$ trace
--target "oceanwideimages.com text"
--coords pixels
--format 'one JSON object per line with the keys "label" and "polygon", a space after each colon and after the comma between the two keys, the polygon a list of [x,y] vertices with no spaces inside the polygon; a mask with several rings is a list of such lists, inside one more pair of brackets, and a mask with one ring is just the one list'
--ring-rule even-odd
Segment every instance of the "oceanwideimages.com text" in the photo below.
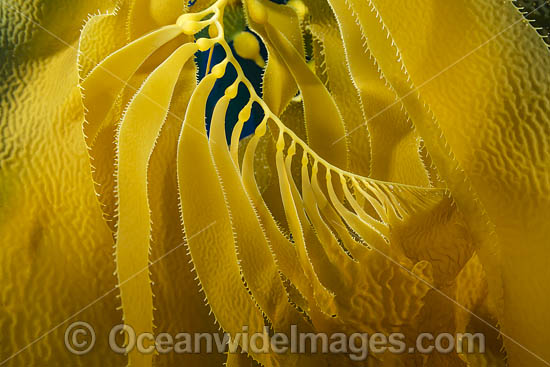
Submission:
{"label": "oceanwideimages.com text", "polygon": [[[228,333],[194,333],[182,332],[174,334],[164,332],[152,333],[138,333],[129,325],[120,324],[111,329],[107,336],[112,352],[120,354],[125,354],[135,350],[144,354],[158,353],[163,354],[236,353],[241,352],[255,354],[344,354],[354,361],[363,361],[371,354],[393,353],[391,354],[418,353],[425,354],[436,353],[447,354],[452,352],[461,353],[485,353],[485,336],[481,333],[460,333],[456,334],[442,333],[436,335],[429,333],[419,333],[413,343],[403,333],[392,333],[388,335],[381,333],[334,333],[330,334],[324,333],[301,332],[296,325],[292,325],[289,333],[273,333],[266,325],[262,332],[251,332],[247,325],[232,336]],[[97,337],[93,328],[89,323],[79,321],[69,325],[65,332],[65,345],[71,353],[81,355],[90,352],[94,347]]]}

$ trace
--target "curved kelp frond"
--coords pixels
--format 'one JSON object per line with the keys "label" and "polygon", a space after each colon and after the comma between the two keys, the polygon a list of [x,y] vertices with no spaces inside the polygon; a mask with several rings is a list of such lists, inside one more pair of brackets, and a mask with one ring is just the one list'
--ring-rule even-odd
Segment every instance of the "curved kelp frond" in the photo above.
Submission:
{"label": "curved kelp frond", "polygon": [[[434,0],[415,6],[381,0],[292,1],[286,6],[265,0],[199,1],[188,4],[173,24],[158,12],[148,17],[157,21],[155,29],[143,25],[140,7],[123,2],[116,13],[90,18],[81,35],[81,53],[94,42],[93,34],[111,34],[122,26],[127,29],[127,40],[95,52],[92,59],[79,58],[80,84],[85,112],[84,132],[99,202],[116,241],[115,260],[124,322],[138,333],[154,333],[156,320],[167,328],[182,299],[188,309],[173,320],[189,330],[206,332],[219,327],[234,337],[246,326],[248,333],[289,332],[294,324],[303,332],[386,334],[399,331],[412,344],[421,332],[464,332],[472,329],[477,321],[488,330],[487,353],[465,356],[454,352],[429,357],[387,352],[367,356],[370,364],[396,366],[422,360],[428,365],[465,365],[469,363],[504,363],[497,322],[521,334],[514,312],[519,301],[502,290],[517,268],[500,269],[511,250],[506,246],[524,232],[518,225],[507,226],[518,209],[526,216],[531,209],[549,210],[540,202],[515,200],[515,194],[502,187],[514,203],[506,208],[491,183],[501,168],[510,165],[518,151],[530,162],[506,172],[528,171],[536,177],[532,191],[547,192],[548,152],[538,136],[533,147],[516,148],[502,142],[502,114],[513,119],[516,111],[504,103],[510,92],[493,90],[487,76],[481,86],[496,102],[473,96],[476,64],[489,68],[478,55],[453,69],[451,47],[427,25],[460,13],[459,20],[445,23],[442,33],[457,35],[473,24],[484,34],[502,22],[487,14],[487,26],[477,18],[489,1],[444,4]],[[229,353],[227,365],[243,365],[255,361],[265,366],[346,365],[355,363],[344,354],[256,353],[243,340],[236,339],[242,354]],[[175,260],[150,274],[150,263],[159,261],[162,245],[171,254],[183,241],[189,266]],[[528,46],[533,58],[547,51],[537,35],[510,31],[508,37]],[[263,68],[262,94],[247,77],[235,53]],[[131,366],[150,366],[174,358],[130,351],[128,358]],[[199,53],[209,54],[206,70],[197,83],[193,57]],[[181,357],[199,365],[220,363],[219,356]],[[228,127],[228,117],[238,96],[241,106],[236,123]],[[548,226],[543,223],[531,237],[537,250]],[[543,130],[547,124],[533,121],[520,134]],[[513,359],[521,358],[516,345],[503,340]],[[483,50],[484,57],[506,69],[507,63]],[[517,9],[506,3],[505,16],[515,21]],[[529,58],[513,54],[512,71]],[[518,188],[530,185],[511,173],[509,178]],[[540,106],[548,107],[547,93],[535,98]],[[260,53],[260,39],[268,50],[267,64]],[[467,142],[476,131],[483,132],[471,147]],[[422,28],[413,24],[421,17],[431,18]],[[456,40],[467,56],[469,42]],[[237,24],[228,37],[224,24]],[[495,145],[481,141],[497,134]],[[230,8],[231,18],[224,22],[224,11]],[[513,309],[497,310],[502,301]],[[445,64],[435,53],[444,50]],[[254,133],[242,140],[244,129]],[[500,80],[507,76],[493,73],[492,77]],[[485,118],[495,122],[480,127]],[[216,104],[211,114],[207,103]],[[451,93],[445,85],[457,86]]]}

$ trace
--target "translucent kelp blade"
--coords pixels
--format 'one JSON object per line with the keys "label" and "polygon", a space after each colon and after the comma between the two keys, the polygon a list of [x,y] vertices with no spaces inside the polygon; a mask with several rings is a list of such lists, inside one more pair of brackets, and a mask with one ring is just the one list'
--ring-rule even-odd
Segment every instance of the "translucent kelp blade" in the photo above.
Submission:
{"label": "translucent kelp blade", "polygon": [[[314,236],[309,228],[309,222],[299,219],[305,216],[302,208],[296,197],[293,196],[291,185],[289,180],[283,155],[284,143],[284,139],[281,133],[277,146],[276,161],[281,193],[288,224],[294,239],[298,257],[306,275],[313,286],[314,294],[317,303],[322,310],[329,315],[335,314],[335,309],[333,305],[333,301],[334,295],[329,292],[320,282],[307,253],[306,239],[305,234],[308,233]],[[306,229],[302,228],[307,225]]]}
{"label": "translucent kelp blade", "polygon": [[300,89],[304,104],[307,137],[309,146],[322,157],[335,166],[346,169],[348,165],[348,159],[346,139],[337,140],[346,135],[345,128],[341,116],[335,103],[327,89],[310,69],[297,51],[283,34],[268,24],[266,28],[269,40],[292,73]]}
{"label": "translucent kelp blade", "polygon": [[387,212],[383,205],[383,201],[378,198],[375,191],[372,188],[372,186],[368,185],[363,181],[364,188],[360,183],[361,181],[356,178],[357,177],[352,177],[351,179],[355,195],[359,203],[363,202],[362,206],[364,207],[367,201],[374,210],[374,211],[383,223],[388,223],[389,217]]}
{"label": "translucent kelp blade", "polygon": [[309,261],[305,264],[310,264],[321,284],[325,288],[332,294],[336,294],[336,290],[342,287],[338,268],[338,265],[331,263],[328,255],[324,250],[324,245],[320,242],[325,239],[315,230],[310,219],[307,214],[303,197],[299,189],[299,183],[292,179],[292,161],[296,153],[296,143],[291,143],[287,150],[287,154],[285,158],[285,166],[287,177],[289,177],[289,183],[290,189],[297,211],[298,217],[302,225],[305,247],[305,252]]}
{"label": "translucent kelp blade", "polygon": [[[415,324],[417,316],[424,304],[422,299],[429,286],[406,272],[411,271],[416,274],[431,270],[431,265],[424,260],[413,263],[405,257],[400,246],[388,246],[388,231],[391,221],[414,227],[415,223],[410,221],[416,210],[425,209],[430,202],[442,202],[445,191],[411,187],[405,188],[386,182],[377,181],[354,175],[335,167],[323,159],[293,132],[288,129],[250,89],[247,85],[255,102],[260,104],[268,119],[273,119],[275,128],[274,133],[279,135],[276,157],[277,173],[289,229],[298,251],[298,258],[307,278],[328,295],[326,299],[320,298],[318,288],[311,295],[306,288],[304,294],[308,301],[308,312],[311,317],[311,305],[323,307],[325,314],[332,303],[337,314],[335,321],[340,322],[351,321],[358,322],[354,315],[357,310],[351,311],[345,300],[357,296],[358,289],[342,287],[341,298],[329,291],[343,277],[350,279],[361,275],[348,268],[340,274],[332,269],[328,272],[327,253],[323,253],[317,234],[312,230],[311,223],[306,214],[301,195],[294,180],[295,173],[292,167],[292,160],[298,146],[310,155],[315,164],[322,165],[326,171],[335,173],[335,188],[323,182],[330,189],[331,199],[341,210],[338,214],[341,218],[335,223],[359,238],[364,237],[370,240],[364,242],[374,248],[373,244],[378,242],[383,253],[390,258],[381,262],[376,271],[367,276],[372,280],[365,279],[365,289],[371,289],[376,282],[375,278],[389,271],[388,284],[368,300],[379,306],[388,301],[392,309],[377,312],[387,322],[386,326],[406,322],[411,325]],[[346,195],[343,185],[347,185],[352,177],[360,181],[367,196],[357,196],[363,201],[354,202],[357,212],[351,211],[336,192],[341,189],[342,197]],[[401,284],[397,287],[411,287],[410,301],[402,301],[408,297],[392,292],[390,284]],[[362,245],[365,249],[363,260],[365,266],[377,264],[366,246]],[[405,268],[398,271],[406,277],[394,278],[396,264],[405,264]],[[359,205],[365,206],[372,202],[372,213],[359,209]],[[250,168],[253,161],[250,156],[243,162],[243,172],[247,160]],[[285,134],[291,139],[285,154]],[[296,233],[304,239],[300,244]],[[237,74],[243,74],[236,64]],[[252,188],[257,191],[257,185],[253,182]],[[358,194],[347,191],[349,196]],[[397,259],[395,265],[390,259]],[[326,188],[318,188],[321,193]],[[405,308],[399,307],[405,303]],[[371,306],[365,305],[366,310]]]}
{"label": "translucent kelp blade", "polygon": [[[341,286],[335,292],[335,300],[338,312],[338,320],[344,323],[345,327],[357,330],[382,330],[391,329],[395,323],[415,323],[415,314],[418,314],[424,305],[423,298],[429,288],[428,285],[432,280],[429,275],[430,264],[425,261],[420,262],[414,266],[403,256],[398,247],[386,247],[381,250],[373,251],[366,248],[359,264],[349,261],[340,263],[338,278],[342,281]],[[326,241],[328,233],[317,220],[313,211],[308,211],[308,216],[314,224],[320,239]],[[396,287],[407,291],[395,293],[386,291]],[[384,361],[391,360],[395,356],[385,356]],[[418,276],[425,277],[426,281],[418,280]],[[329,271],[329,267],[323,267],[323,271]],[[340,222],[333,225],[344,227]],[[303,177],[308,176],[304,168]],[[349,300],[354,300],[352,305]],[[426,274],[420,276],[426,270]],[[413,274],[407,273],[411,270]]]}
{"label": "translucent kelp blade", "polygon": [[210,149],[217,172],[221,182],[231,219],[240,266],[246,283],[259,307],[272,324],[276,331],[290,331],[290,325],[304,324],[302,317],[288,302],[288,298],[277,269],[269,244],[254,208],[244,189],[240,173],[232,160],[226,143],[225,126],[225,117],[230,98],[225,95],[216,105],[213,116],[209,141]]}
{"label": "translucent kelp blade", "polygon": [[[335,300],[339,321],[343,323],[345,329],[350,328],[354,330],[389,330],[397,323],[406,323],[415,329],[416,316],[424,305],[423,299],[429,288],[428,284],[433,281],[430,275],[431,265],[426,261],[412,263],[404,257],[398,246],[385,246],[381,249],[374,250],[365,248],[361,262],[341,261],[338,276],[342,286],[335,290]],[[321,241],[326,240],[330,234],[315,218],[315,211],[308,211],[308,216],[314,224]],[[395,359],[403,358],[389,355],[382,358],[386,362]],[[305,191],[308,186],[305,179],[303,193],[304,197],[309,197]],[[307,170],[303,169],[302,178],[310,176]],[[403,292],[392,292],[391,289],[408,289]],[[330,268],[325,266],[322,270],[330,273]],[[342,226],[347,231],[342,223],[334,223],[334,226]],[[316,263],[314,258],[308,250],[312,262]],[[312,175],[317,175],[317,171],[312,169]],[[287,158],[287,175],[289,171],[288,158]],[[329,176],[327,182],[332,182]],[[297,196],[294,189],[293,194]]]}
{"label": "translucent kelp blade", "polygon": [[315,194],[310,182],[307,157],[303,157],[302,164],[302,191],[304,206],[306,210],[308,217],[316,231],[320,244],[322,245],[328,259],[333,266],[337,265],[340,270],[342,270],[342,273],[346,273],[345,269],[349,267],[358,266],[344,251],[338,242],[338,238],[333,234],[331,229],[323,219],[316,203],[316,199]]}
{"label": "translucent kelp blade", "polygon": [[295,133],[298,137],[304,141],[307,141],[307,134],[306,130],[304,110],[303,99],[299,96],[294,99],[288,104],[283,112],[279,117],[282,123]]}
{"label": "translucent kelp blade", "polygon": [[249,26],[255,32],[263,39],[268,51],[268,60],[264,75],[262,88],[263,98],[273,113],[278,116],[283,112],[287,105],[297,92],[297,87],[291,74],[285,63],[274,50],[272,45],[267,40],[267,36],[265,28],[266,24],[269,24],[283,32],[293,45],[303,57],[304,53],[304,47],[302,34],[299,19],[293,9],[284,5],[276,4],[268,0],[244,0],[244,5]]}
{"label": "translucent kelp blade", "polygon": [[[248,325],[250,330],[261,331],[263,326],[263,318],[250,297],[241,279],[241,274],[235,249],[232,226],[222,190],[211,157],[204,122],[206,100],[216,80],[216,75],[210,74],[204,78],[193,93],[185,118],[178,149],[178,177],[182,215],[191,257],[201,286],[216,318],[225,331],[232,333],[241,332],[243,325]],[[208,192],[207,196],[197,195],[196,192]]]}
{"label": "translucent kelp blade", "polygon": [[[306,238],[309,233],[313,235],[312,239],[317,239],[315,234],[310,231],[310,224],[304,213],[304,209],[302,205],[300,195],[293,181],[288,178],[291,177],[291,166],[292,156],[295,151],[295,146],[299,145],[311,154],[313,159],[323,163],[321,164],[345,175],[350,175],[332,166],[328,162],[324,161],[293,133],[288,130],[276,117],[272,114],[263,103],[264,112],[269,116],[273,117],[275,124],[280,130],[276,158],[277,170],[282,194],[281,194],[287,213],[289,212],[288,208],[294,208],[293,210],[295,217],[287,216],[287,220],[296,220],[300,226],[296,228],[296,225],[289,224],[289,228],[295,241],[297,233]],[[387,214],[393,212],[398,220],[403,220],[410,211],[409,205],[399,205],[399,198],[389,195],[392,186],[391,184],[372,181],[372,187],[379,185],[385,185],[384,189],[378,189],[376,200],[375,202],[382,203],[388,207],[384,211],[386,217],[393,218]],[[301,264],[306,270],[309,279],[316,279],[317,275],[312,264],[313,257],[310,258],[307,247],[307,238],[302,245],[298,244],[297,249],[303,253],[299,257]],[[288,155],[285,157],[283,152],[286,145],[281,137],[284,133],[288,134],[291,139]],[[315,297],[315,304],[327,304],[324,300],[320,302],[314,291]],[[414,200],[422,200],[414,195],[407,199]],[[352,219],[355,214],[346,209]],[[372,238],[376,238],[381,234],[374,231],[377,235]],[[399,253],[396,248],[394,252]],[[248,162],[253,162],[250,158]],[[253,188],[257,191],[257,186]]]}
{"label": "translucent kelp blade", "polygon": [[[488,296],[488,285],[485,272],[479,258],[476,253],[468,262],[464,267],[456,279],[456,299],[458,303],[464,306],[467,310],[471,310],[474,314],[496,322],[495,317],[497,313],[495,309],[495,305]],[[486,347],[484,353],[471,354],[463,357],[469,364],[490,365],[501,367],[506,366],[506,352],[503,345],[502,337],[494,330],[486,332],[485,340]],[[455,310],[455,320],[457,333],[466,330],[473,330],[478,329],[481,321],[471,314],[462,309]]]}
{"label": "translucent kelp blade", "polygon": [[[270,245],[278,264],[279,269],[302,294],[306,297],[315,310],[317,306],[313,296],[313,291],[306,277],[303,276],[303,270],[296,253],[296,249],[286,236],[282,233],[280,228],[271,214],[270,210],[262,198],[254,174],[254,155],[260,138],[270,139],[270,136],[264,137],[266,120],[259,127],[247,146],[243,161],[242,180],[248,195],[255,208],[263,226],[265,232],[270,241]],[[304,310],[310,312],[309,307]]]}
{"label": "translucent kelp blade", "polygon": [[128,9],[128,1],[118,7],[115,11],[104,14],[98,14],[89,18],[82,29],[80,35],[78,48],[79,52],[77,59],[78,71],[80,81],[84,80],[89,73],[103,60],[113,53],[127,44],[127,40],[125,36],[126,30],[126,17]]}
{"label": "translucent kelp blade", "polygon": [[[353,132],[347,137],[350,160],[349,171],[364,176],[369,176],[371,169],[371,157],[370,137],[363,105],[356,85],[349,68],[347,57],[351,51],[343,52],[345,48],[341,34],[338,28],[338,24],[329,5],[326,1],[308,0],[304,2],[311,16],[309,27],[314,37],[320,44],[320,58],[313,58],[316,67],[320,72],[325,74],[327,79],[326,83],[341,114],[347,132]],[[365,53],[362,67],[369,62]],[[368,100],[367,108],[371,108],[372,100]]]}
{"label": "translucent kelp blade", "polygon": [[[121,3],[128,7],[128,13],[125,20],[126,26],[125,32],[130,42],[167,24],[172,24],[176,22],[177,17],[186,12],[186,8],[187,0],[149,0],[145,1],[137,0],[126,0]],[[199,4],[197,4],[196,10],[199,10]],[[206,2],[201,0],[200,3]]]}
{"label": "translucent kelp blade", "polygon": [[368,221],[371,226],[382,236],[388,237],[389,233],[389,227],[388,223],[381,222],[367,213],[364,209],[358,202],[356,198],[350,191],[347,182],[342,182],[342,186],[346,200],[351,206],[357,215],[364,221]]}
{"label": "translucent kelp blade", "polygon": [[[266,189],[261,195],[268,206],[270,211],[281,227],[288,231],[288,226],[286,223],[286,219],[280,193],[279,181],[276,174],[272,174],[268,185]],[[307,141],[303,103],[297,100],[289,102],[280,117],[281,122],[291,130],[304,141]],[[274,164],[276,155],[275,140],[272,135],[276,133],[275,128],[269,130],[269,136],[272,138],[266,137],[262,141],[266,141],[268,145],[267,157],[270,164]],[[293,180],[298,179],[299,171],[295,169],[293,172]]]}
{"label": "translucent kelp blade", "polygon": [[[253,156],[259,139],[266,133],[266,120],[257,129],[255,134],[250,141],[246,149],[245,156],[243,160],[243,181],[246,189],[257,211],[266,234],[270,240],[271,248],[277,260],[277,264],[281,272],[297,289],[302,294],[297,298],[292,297],[294,292],[290,291],[291,300],[297,301],[297,305],[303,309],[311,320],[317,331],[341,331],[338,319],[330,317],[321,311],[317,298],[315,297],[312,285],[305,273],[301,262],[296,252],[296,247],[283,235],[265,203],[262,199],[257,185],[255,181],[253,170]],[[312,238],[311,235],[316,240],[314,232],[308,231],[308,238]],[[307,304],[300,301],[301,296],[305,297]],[[306,263],[305,267],[311,267],[311,263]]]}
{"label": "translucent kelp blade", "polygon": [[[268,135],[262,138],[262,140],[267,147],[266,158],[272,172],[270,179],[262,192],[262,197],[268,207],[270,212],[273,216],[282,230],[286,233],[289,231],[283,204],[281,200],[279,181],[276,172],[275,162],[276,158],[276,142],[273,135],[277,133],[272,131],[272,129],[267,129]],[[283,115],[284,116],[288,111],[288,107]],[[268,125],[272,125],[270,121]],[[293,104],[291,103],[289,107]]]}
{"label": "translucent kelp blade", "polygon": [[[121,123],[118,139],[118,150],[117,185],[119,217],[117,227],[116,259],[124,320],[127,325],[131,325],[138,333],[153,332],[153,313],[152,294],[149,273],[150,212],[147,194],[147,166],[158,135],[165,120],[175,86],[181,69],[198,48],[195,44],[187,44],[182,46],[150,75],[130,104]],[[130,363],[138,365],[151,365],[151,355],[146,355],[136,350],[129,354]]]}
{"label": "translucent kelp blade", "polygon": [[[215,74],[209,74],[201,82],[193,94],[185,118],[178,149],[178,177],[182,215],[191,257],[203,291],[217,321],[225,331],[231,334],[242,333],[245,325],[249,333],[264,333],[264,319],[262,313],[257,307],[243,281],[236,250],[230,214],[226,204],[222,187],[211,156],[205,128],[205,113],[206,101],[217,78]],[[291,362],[293,357],[285,355],[252,354],[255,360],[266,366],[279,365],[285,361]],[[197,195],[197,192],[208,192],[208,195]]]}
{"label": "translucent kelp blade", "polygon": [[[365,36],[361,33],[362,29],[351,9],[345,1],[330,0],[330,4],[336,16],[344,45],[347,63],[352,78],[359,91],[367,122],[365,126],[369,129],[371,144],[371,168],[370,177],[382,180],[422,186],[428,186],[429,182],[427,174],[419,154],[419,140],[406,112],[402,110],[402,104],[396,100],[397,96],[386,83],[382,76],[370,50],[366,48]],[[362,128],[357,126],[356,131],[349,130],[349,138],[352,142],[352,136]]]}
{"label": "translucent kelp blade", "polygon": [[100,129],[106,117],[123,88],[144,61],[156,50],[164,44],[182,33],[181,27],[174,25],[164,27],[141,38],[116,51],[95,67],[93,71],[80,83],[83,90],[83,102],[87,110],[84,131],[87,138],[87,143],[91,147]]}
{"label": "translucent kelp blade", "polygon": [[[174,337],[183,331],[191,334],[198,333],[219,333],[219,326],[215,324],[214,318],[200,291],[189,253],[184,241],[183,228],[180,217],[178,184],[177,179],[177,145],[185,114],[192,93],[197,84],[195,63],[187,62],[181,72],[172,97],[169,113],[158,137],[147,168],[148,181],[147,185],[149,205],[151,216],[151,248],[150,259],[154,264],[151,268],[154,313],[154,325],[156,334],[168,333]],[[153,356],[153,366],[173,366],[181,364],[192,367],[219,366],[226,360],[222,353],[175,353],[160,353]]]}
{"label": "translucent kelp blade", "polygon": [[[105,55],[106,59],[100,59],[90,73],[86,74],[84,70],[81,71],[81,82],[82,98],[85,109],[85,120],[83,128],[89,150],[90,160],[96,190],[106,221],[115,232],[116,214],[115,180],[116,131],[126,105],[138,89],[146,75],[135,75],[140,66],[154,50],[177,35],[180,31],[173,27],[168,27],[131,44],[125,46],[125,36],[122,42],[108,42],[111,46],[112,53]],[[128,4],[124,4],[117,14],[93,17],[84,28],[84,33],[80,44],[81,52],[91,53],[89,43],[98,41],[96,37],[102,36],[107,39],[126,33],[125,24]],[[107,50],[96,50],[92,47],[94,58],[100,57],[96,53],[102,54]],[[86,55],[79,58],[79,63],[92,62]],[[93,35],[83,36],[91,32],[98,33]],[[90,66],[80,65],[82,69]]]}
{"label": "translucent kelp blade", "polygon": [[339,238],[343,243],[343,245],[353,258],[359,261],[364,258],[369,250],[363,244],[359,243],[352,237],[349,229],[346,225],[342,218],[330,203],[322,189],[318,179],[318,165],[313,164],[311,179],[311,185],[315,195],[316,202],[328,226],[330,226],[337,233]]}
{"label": "translucent kelp blade", "polygon": [[331,174],[327,172],[326,180],[329,196],[334,207],[350,227],[360,235],[367,245],[371,245],[381,250],[383,250],[388,244],[375,227],[369,220],[364,220],[346,208],[337,196],[333,187],[331,176]]}
{"label": "translucent kelp blade", "polygon": [[[0,69],[0,131],[0,216],[2,301],[0,316],[2,341],[0,362],[5,366],[74,366],[82,363],[83,357],[70,353],[64,340],[65,329],[79,319],[93,326],[98,335],[107,335],[112,326],[120,323],[121,314],[116,308],[118,304],[112,257],[112,236],[101,215],[93,189],[85,143],[82,137],[83,110],[78,89],[77,52],[78,33],[87,15],[99,10],[103,13],[112,10],[112,1],[94,0],[61,3],[44,0],[1,1],[0,8]],[[98,338],[94,350],[85,357],[87,366],[125,366],[126,356],[113,354],[108,344]],[[67,317],[80,310],[79,315],[64,324]],[[101,297],[101,301],[84,308]]]}
{"label": "translucent kelp blade", "polygon": [[[451,189],[459,207],[469,221],[489,280],[491,294],[498,300],[500,289],[498,283],[503,279],[505,312],[500,318],[502,330],[544,360],[550,360],[547,338],[535,338],[535,335],[548,335],[541,329],[548,317],[546,310],[549,300],[539,295],[548,293],[548,286],[542,283],[526,288],[526,283],[549,274],[547,262],[542,260],[550,230],[547,219],[550,211],[548,175],[550,158],[548,151],[548,116],[539,112],[550,108],[549,91],[548,49],[533,29],[528,26],[511,2],[472,1],[448,2],[429,1],[416,8],[407,3],[372,0],[379,27],[385,26],[383,38],[390,34],[399,51],[410,80],[402,94],[409,93],[419,96],[418,104],[428,117],[415,123],[442,177]],[[511,364],[526,362],[531,365],[543,363],[520,346],[505,338]],[[420,15],[427,20],[411,32],[409,28]],[[495,232],[499,245],[495,248]],[[527,95],[529,99],[517,99]]]}
{"label": "translucent kelp blade", "polygon": [[[437,167],[442,177],[461,177],[448,183],[461,211],[468,214],[464,216],[465,223],[472,235],[472,243],[483,244],[481,247],[494,248],[495,240],[493,234],[487,226],[488,219],[475,201],[475,194],[471,192],[467,178],[462,173],[456,162],[449,157],[444,139],[441,139],[441,133],[434,128],[431,117],[418,99],[418,95],[408,85],[407,76],[401,69],[398,58],[399,54],[375,13],[371,12],[370,7],[357,12],[363,32],[368,35],[367,39],[369,49],[381,67],[382,75],[389,81],[391,86],[400,97],[409,114],[414,121],[417,128],[424,126],[425,130],[419,132],[425,140],[428,135],[436,143],[430,150],[430,154],[434,162],[438,161]],[[384,190],[380,190],[380,198],[391,203],[391,199]],[[498,292],[499,287],[497,278],[493,278],[494,284],[493,288]],[[366,186],[382,188],[370,182],[365,182]],[[365,3],[359,3],[354,5],[365,7]],[[400,213],[396,210],[395,214],[399,219]],[[494,267],[489,272],[497,271]],[[463,200],[461,203],[457,196]],[[387,206],[392,209],[392,204]]]}
{"label": "translucent kelp blade", "polygon": [[[233,66],[236,68],[238,76],[245,85],[251,94],[251,99],[260,104],[265,113],[268,118],[273,118],[272,112],[268,108],[263,100],[258,97],[250,83],[245,77],[243,72],[239,64],[234,59],[228,46],[222,42],[228,56]],[[309,307],[309,314],[320,313],[316,302],[312,302],[312,307]],[[308,298],[313,299],[312,292],[306,289],[304,294],[308,294]],[[324,320],[323,316],[320,316],[315,318],[319,320]],[[269,214],[267,217],[271,218],[270,220],[272,223],[273,219]],[[278,228],[274,222],[275,228]],[[265,124],[264,127],[265,130]]]}

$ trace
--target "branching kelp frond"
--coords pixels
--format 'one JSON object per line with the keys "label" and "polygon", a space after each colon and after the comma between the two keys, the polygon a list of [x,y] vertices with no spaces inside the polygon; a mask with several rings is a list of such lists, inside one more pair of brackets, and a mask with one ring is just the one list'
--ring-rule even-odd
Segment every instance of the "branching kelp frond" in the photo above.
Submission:
{"label": "branching kelp frond", "polygon": [[[87,109],[84,129],[99,188],[98,193],[109,218],[116,218],[116,261],[125,323],[140,331],[153,332],[153,300],[150,276],[146,273],[128,281],[150,262],[150,237],[153,230],[148,173],[151,158],[168,117],[175,112],[173,105],[182,70],[196,52],[222,46],[226,57],[211,68],[188,97],[177,149],[177,171],[181,215],[193,266],[217,323],[225,330],[235,335],[246,324],[251,332],[261,332],[266,319],[274,331],[288,331],[292,324],[320,332],[391,332],[396,324],[411,335],[417,330],[426,296],[435,280],[443,285],[455,278],[473,252],[469,236],[448,190],[377,180],[350,172],[349,141],[345,122],[329,90],[306,63],[303,53],[300,24],[295,25],[300,38],[291,40],[292,27],[281,27],[293,17],[284,17],[287,8],[254,0],[244,2],[250,25],[260,35],[270,50],[264,88],[267,100],[278,110],[289,101],[274,101],[270,75],[290,71],[291,80],[281,81],[299,87],[307,141],[287,126],[257,93],[234,56],[224,34],[223,19],[226,1],[221,0],[199,12],[182,14],[175,23],[148,33],[110,54],[82,78],[83,101]],[[453,254],[443,254],[439,261],[457,262],[454,272],[440,264],[434,270],[432,260],[439,250],[416,232],[444,229],[447,233],[445,248]],[[265,158],[271,168],[278,193],[269,196],[257,181],[259,146],[270,146],[272,154]],[[205,127],[206,104],[215,83],[230,71],[237,76],[214,107],[209,136]],[[226,134],[226,116],[229,104],[242,90],[249,97],[229,138]],[[306,363],[302,355],[252,355],[263,365]],[[249,120],[254,104],[260,108],[263,117],[251,138],[241,142],[242,129]],[[131,352],[131,364],[152,358]],[[359,84],[363,105],[368,103],[368,92]],[[360,70],[352,69],[350,76],[359,81]],[[142,69],[152,70],[140,77]],[[118,124],[116,110],[122,117]],[[388,355],[385,359],[402,357]]]}
{"label": "branching kelp frond", "polygon": [[[550,363],[548,239],[550,235],[550,55],[544,35],[548,11],[547,1],[493,0],[190,0],[9,0],[2,4],[0,95],[0,232],[3,238],[2,267],[3,292],[1,364],[23,365],[240,366],[542,366]],[[238,333],[292,334],[293,327],[323,343],[323,336],[399,335],[407,350],[365,351],[363,361],[353,361],[348,351],[256,351]],[[133,347],[130,333],[110,335],[113,325],[122,323],[144,337],[231,333],[231,353],[147,353]],[[458,337],[474,352],[421,353],[416,342],[423,333],[455,336],[482,333],[486,341]],[[83,357],[69,353],[64,324],[77,319],[90,323],[97,335],[95,349]],[[128,353],[114,353],[105,336],[111,335]]]}

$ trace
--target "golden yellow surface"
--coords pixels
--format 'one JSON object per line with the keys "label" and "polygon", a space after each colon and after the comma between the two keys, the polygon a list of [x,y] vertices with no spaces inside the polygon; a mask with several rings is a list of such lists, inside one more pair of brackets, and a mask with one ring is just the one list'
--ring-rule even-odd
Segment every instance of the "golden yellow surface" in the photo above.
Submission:
{"label": "golden yellow surface", "polygon": [[[2,5],[0,99],[0,212],[2,304],[0,310],[0,364],[12,366],[220,366],[357,366],[549,366],[550,286],[550,57],[548,48],[511,1],[293,0],[282,6],[267,0],[229,1],[232,7],[242,6],[242,16],[249,28],[235,31],[230,45],[223,35],[226,0],[25,1],[7,0]],[[145,354],[133,349],[125,355],[113,353],[108,344],[109,330],[123,322],[138,333],[238,333],[248,326],[248,332],[288,332],[293,324],[303,332],[346,333],[403,333],[409,345],[421,332],[439,333],[484,332],[486,353],[370,354],[362,364],[339,354],[255,353],[240,340],[237,353]],[[98,344],[84,356],[71,355],[63,342],[66,325],[79,320],[94,326]],[[230,68],[236,78],[215,104],[208,132],[206,128],[206,102]],[[205,77],[197,81],[196,52],[210,52],[216,45],[226,54],[221,62],[208,63]],[[263,68],[261,96],[257,93],[232,52]],[[230,135],[226,130],[228,111],[246,88],[248,98]],[[241,134],[253,113],[253,105],[263,110],[253,135],[241,140]],[[265,44],[269,59],[262,59],[259,40]]]}

